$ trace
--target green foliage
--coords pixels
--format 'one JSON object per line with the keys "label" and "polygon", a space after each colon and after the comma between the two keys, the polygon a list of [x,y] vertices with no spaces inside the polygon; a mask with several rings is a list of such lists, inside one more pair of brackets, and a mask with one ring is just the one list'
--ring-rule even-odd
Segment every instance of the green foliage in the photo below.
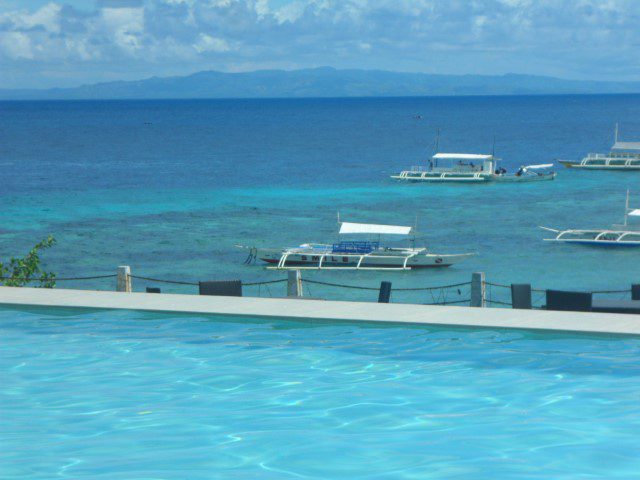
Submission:
{"label": "green foliage", "polygon": [[45,239],[36,244],[24,258],[14,258],[13,256],[7,264],[0,262],[0,285],[20,287],[32,282],[39,282],[40,287],[47,288],[51,288],[55,287],[55,274],[51,272],[44,272],[40,266],[40,251],[52,247],[56,242],[55,238],[50,235]]}

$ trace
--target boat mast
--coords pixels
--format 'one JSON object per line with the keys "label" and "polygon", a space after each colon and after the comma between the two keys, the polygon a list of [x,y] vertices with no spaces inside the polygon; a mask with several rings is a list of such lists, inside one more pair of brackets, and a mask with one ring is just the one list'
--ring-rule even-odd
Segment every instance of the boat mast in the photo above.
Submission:
{"label": "boat mast", "polygon": [[618,122],[616,122],[615,127],[615,136],[614,143],[617,143],[618,141],[618,134],[619,126]]}

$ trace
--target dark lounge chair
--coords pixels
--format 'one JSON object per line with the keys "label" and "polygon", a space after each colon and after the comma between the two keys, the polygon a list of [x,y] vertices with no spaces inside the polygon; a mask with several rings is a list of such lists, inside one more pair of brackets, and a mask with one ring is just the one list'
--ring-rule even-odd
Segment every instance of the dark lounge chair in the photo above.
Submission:
{"label": "dark lounge chair", "polygon": [[511,288],[512,306],[513,309],[532,309],[532,301],[531,284],[511,284]]}
{"label": "dark lounge chair", "polygon": [[550,290],[546,290],[546,310],[567,311],[578,311],[583,312],[592,311],[592,293]]}
{"label": "dark lounge chair", "polygon": [[202,295],[225,296],[233,296],[242,297],[242,284],[241,280],[233,280],[231,281],[211,281],[199,282],[199,294]]}

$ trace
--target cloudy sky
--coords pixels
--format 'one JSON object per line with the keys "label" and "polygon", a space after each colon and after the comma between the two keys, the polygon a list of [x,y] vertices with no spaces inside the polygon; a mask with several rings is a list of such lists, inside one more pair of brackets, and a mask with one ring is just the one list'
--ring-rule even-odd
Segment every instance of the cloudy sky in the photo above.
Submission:
{"label": "cloudy sky", "polygon": [[529,73],[577,79],[640,80],[640,0],[0,0],[0,88],[67,86],[104,81],[186,74],[202,70],[243,71],[268,68],[289,69],[325,66],[434,73],[475,74]]}

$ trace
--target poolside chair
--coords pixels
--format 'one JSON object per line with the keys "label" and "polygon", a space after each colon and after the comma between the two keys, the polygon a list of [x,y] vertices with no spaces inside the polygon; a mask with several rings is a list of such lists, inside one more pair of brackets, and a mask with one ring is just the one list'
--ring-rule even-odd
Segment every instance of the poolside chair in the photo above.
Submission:
{"label": "poolside chair", "polygon": [[202,295],[225,296],[231,296],[242,297],[242,280],[232,280],[230,281],[211,281],[199,282],[199,294]]}
{"label": "poolside chair", "polygon": [[378,301],[378,303],[389,303],[391,295],[392,286],[391,282],[386,281],[382,281],[380,287]]}
{"label": "poolside chair", "polygon": [[572,292],[568,291],[546,290],[546,310],[567,311],[579,311],[583,312],[592,310],[592,292]]}
{"label": "poolside chair", "polygon": [[532,293],[530,284],[511,284],[511,288],[512,306],[513,309],[532,309]]}

